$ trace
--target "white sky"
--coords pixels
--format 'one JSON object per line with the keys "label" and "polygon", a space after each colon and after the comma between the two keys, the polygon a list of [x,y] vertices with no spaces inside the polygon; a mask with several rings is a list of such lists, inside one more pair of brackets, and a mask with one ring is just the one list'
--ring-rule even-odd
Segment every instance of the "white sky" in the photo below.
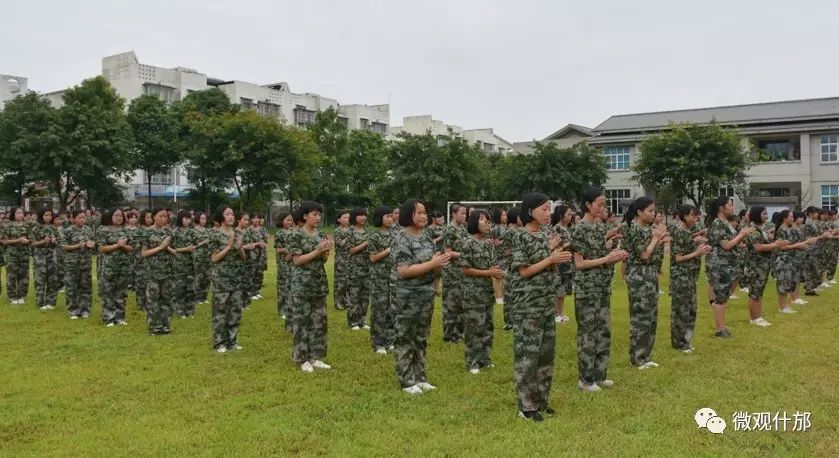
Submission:
{"label": "white sky", "polygon": [[821,0],[788,1],[706,0],[695,2],[665,1],[431,1],[320,1],[106,0],[5,1],[0,7],[0,72],[29,78],[30,89],[49,91],[64,88],[101,72],[101,57],[133,49],[142,63],[165,67],[187,66],[213,77],[265,84],[287,80],[294,92],[315,92],[343,103],[391,104],[391,125],[399,125],[403,116],[431,114],[437,119],[466,128],[492,127],[509,142],[541,138],[570,122],[592,127],[614,114],[839,95],[839,1]]}

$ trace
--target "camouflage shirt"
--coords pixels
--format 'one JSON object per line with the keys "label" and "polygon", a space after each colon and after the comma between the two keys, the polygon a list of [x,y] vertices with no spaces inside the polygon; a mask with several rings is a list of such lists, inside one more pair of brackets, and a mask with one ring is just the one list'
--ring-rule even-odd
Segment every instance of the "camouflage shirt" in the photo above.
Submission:
{"label": "camouflage shirt", "polygon": [[671,277],[678,275],[692,275],[699,272],[701,265],[701,257],[696,257],[687,261],[681,262],[676,262],[676,255],[688,255],[694,252],[698,249],[698,245],[693,239],[693,232],[695,228],[685,229],[680,224],[671,230],[671,255],[670,259],[671,273]]}
{"label": "camouflage shirt", "polygon": [[[170,278],[174,275],[174,264],[175,256],[168,249],[164,249],[151,256],[144,257],[144,263],[147,280],[155,281]],[[155,248],[162,244],[165,237],[173,237],[173,231],[169,226],[165,226],[159,229],[153,226],[146,229],[144,238],[142,242],[142,249],[146,250]]]}
{"label": "camouflage shirt", "polygon": [[[571,251],[582,256],[585,260],[592,260],[604,257],[610,253],[605,241],[606,229],[605,225],[594,223],[589,223],[581,219],[578,224],[574,225],[571,232]],[[608,293],[612,272],[611,266],[601,266],[583,270],[577,270],[574,279],[574,288],[575,296],[583,298],[588,297],[596,297]]]}
{"label": "camouflage shirt", "polygon": [[[213,291],[224,292],[230,292],[235,290],[240,287],[244,263],[239,251],[234,245],[218,263],[213,263],[212,274]],[[207,229],[207,236],[210,241],[208,250],[210,254],[221,252],[228,244],[229,236],[220,229]],[[236,237],[240,235],[238,229],[234,229],[233,236]]]}
{"label": "camouflage shirt", "polygon": [[[128,274],[134,266],[135,252],[128,252],[120,248],[108,253],[102,253],[103,271],[115,274]],[[98,229],[96,236],[97,246],[114,245],[122,238],[126,239],[126,245],[139,249],[135,244],[136,241],[131,239],[131,232],[125,228],[121,227],[114,228],[105,226]]]}
{"label": "camouflage shirt", "polygon": [[[457,259],[457,265],[461,268],[471,268],[481,270],[489,269],[497,264],[494,246],[488,240],[478,240],[471,236],[462,242],[461,256]],[[472,277],[464,274],[463,285],[464,302],[463,300],[463,308],[478,307],[485,307],[493,302],[494,295],[491,277]]]}
{"label": "camouflage shirt", "polygon": [[404,230],[400,230],[393,238],[391,248],[391,253],[390,257],[393,258],[394,267],[393,272],[394,287],[405,290],[418,289],[433,289],[434,275],[433,270],[417,277],[406,279],[401,278],[397,272],[397,267],[421,264],[430,261],[435,253],[435,247],[431,238],[424,231],[420,236],[415,236]]}
{"label": "camouflage shirt", "polygon": [[663,244],[657,244],[652,253],[647,259],[643,259],[642,255],[646,250],[652,239],[653,226],[643,226],[632,222],[623,232],[622,246],[628,252],[627,267],[632,267],[642,265],[658,265],[662,262],[663,256]]}
{"label": "camouflage shirt", "polygon": [[209,239],[211,229],[208,229],[200,226],[196,226],[192,229],[191,236],[191,240],[192,244],[197,246],[195,251],[192,253],[193,263],[197,266],[201,265],[203,266],[207,266],[211,264],[210,253],[210,245],[209,243],[199,246],[198,245],[202,242]]}
{"label": "camouflage shirt", "polygon": [[[179,249],[194,245],[194,238],[193,229],[186,227],[177,227],[172,234],[172,240],[170,246],[174,249]],[[192,265],[192,253],[188,252],[182,252],[173,256],[173,267],[177,269],[183,269]]]}
{"label": "camouflage shirt", "polygon": [[756,267],[769,268],[772,252],[769,251],[759,252],[755,249],[757,244],[767,244],[772,243],[770,235],[763,229],[763,226],[756,223],[751,223],[751,226],[755,228],[755,232],[749,235],[745,239],[745,245],[747,249],[747,263],[752,266]]}
{"label": "camouflage shirt", "polygon": [[[5,260],[8,262],[23,262],[27,260],[30,254],[31,249],[29,245],[23,245],[17,244],[15,245],[7,245],[5,251]],[[7,240],[16,239],[20,237],[28,237],[30,231],[28,223],[18,222],[11,222],[6,224],[1,238]]]}
{"label": "camouflage shirt", "polygon": [[709,265],[720,265],[737,266],[737,255],[736,248],[731,250],[726,250],[720,245],[724,241],[729,241],[733,239],[737,236],[736,230],[727,222],[723,221],[719,218],[715,218],[709,227],[707,236],[708,242],[712,249],[708,256],[707,261]]}
{"label": "camouflage shirt", "polygon": [[[93,241],[94,237],[92,230],[87,225],[80,228],[75,225],[70,225],[62,230],[60,239],[63,246],[77,245],[82,242]],[[66,268],[71,268],[75,266],[90,266],[90,257],[95,249],[84,247],[77,250],[65,252],[64,256],[64,260]]]}
{"label": "camouflage shirt", "polygon": [[347,253],[348,255],[346,269],[347,267],[348,278],[364,278],[368,276],[370,269],[370,263],[368,255],[366,251],[362,250],[354,254],[350,252],[351,249],[368,241],[368,233],[363,230],[359,230],[353,226],[350,230],[347,236]]}
{"label": "camouflage shirt", "polygon": [[[571,233],[570,229],[564,226],[560,223],[554,226],[554,231],[560,239],[560,246],[564,246],[571,243]],[[561,275],[568,275],[574,272],[574,265],[573,261],[568,263],[557,264],[557,272]],[[570,249],[570,245],[565,249]]]}
{"label": "camouflage shirt", "polygon": [[44,240],[46,238],[51,237],[55,238],[56,243],[51,242],[38,247],[33,247],[34,255],[52,253],[56,246],[60,237],[58,228],[50,224],[36,224],[31,229],[28,237],[31,242],[36,242]]}
{"label": "camouflage shirt", "polygon": [[444,252],[443,240],[441,237],[444,235],[445,226],[437,225],[432,226],[427,226],[424,231],[428,234],[432,241],[436,239],[441,238],[436,244],[435,242],[435,249],[440,252]]}
{"label": "camouflage shirt", "polygon": [[[444,247],[453,251],[458,252],[462,251],[462,246],[463,240],[469,237],[464,225],[449,224],[445,230],[442,242]],[[460,270],[454,263],[450,263],[443,269],[444,275],[444,282],[448,282],[450,284],[453,282],[459,282],[462,277],[462,274]]]}
{"label": "camouflage shirt", "polygon": [[[328,295],[328,286],[324,260],[320,255],[310,262],[302,265],[292,264],[292,291],[296,294],[319,297]],[[319,230],[313,234],[307,233],[305,229],[298,229],[288,234],[288,244],[287,249],[292,256],[298,256],[307,254],[315,250],[323,238]]]}
{"label": "camouflage shirt", "polygon": [[555,270],[553,265],[528,278],[522,277],[519,273],[519,268],[535,264],[550,256],[550,252],[547,235],[543,231],[531,232],[524,228],[515,239],[513,250],[512,261],[510,266],[513,303],[512,308],[513,313],[519,318],[526,318],[541,317],[554,313],[555,301]]}
{"label": "camouflage shirt", "polygon": [[[368,237],[368,246],[366,251],[362,253],[366,256],[377,254],[391,247],[393,237],[390,231],[381,230],[371,233]],[[371,262],[370,278],[373,283],[389,283],[391,272],[393,268],[392,255],[388,255],[377,262]]]}

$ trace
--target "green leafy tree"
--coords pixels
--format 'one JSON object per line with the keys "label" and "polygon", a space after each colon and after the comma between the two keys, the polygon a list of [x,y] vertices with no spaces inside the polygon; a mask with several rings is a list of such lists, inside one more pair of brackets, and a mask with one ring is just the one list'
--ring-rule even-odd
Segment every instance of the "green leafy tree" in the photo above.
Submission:
{"label": "green leafy tree", "polygon": [[576,199],[590,186],[601,186],[607,179],[605,158],[598,150],[582,143],[563,149],[552,143],[536,143],[533,154],[513,156],[507,181],[509,194],[517,198],[523,193],[535,191],[542,192],[553,198],[567,201]]}
{"label": "green leafy tree", "polygon": [[659,134],[649,136],[641,142],[639,148],[640,152],[632,169],[636,174],[634,179],[647,188],[657,192],[664,190],[680,198],[689,198],[696,206],[701,207],[707,197],[715,195],[721,186],[730,186],[740,190],[746,186],[745,177],[750,163],[736,130],[723,127],[713,121],[708,124],[671,124],[667,130]]}
{"label": "green leafy tree", "polygon": [[152,209],[152,186],[150,177],[155,174],[164,173],[180,161],[179,149],[177,144],[179,131],[178,119],[158,96],[150,95],[144,95],[133,100],[129,106],[127,116],[128,123],[131,129],[131,148],[129,154],[129,160],[132,168],[143,170],[146,174],[148,185],[148,207]]}

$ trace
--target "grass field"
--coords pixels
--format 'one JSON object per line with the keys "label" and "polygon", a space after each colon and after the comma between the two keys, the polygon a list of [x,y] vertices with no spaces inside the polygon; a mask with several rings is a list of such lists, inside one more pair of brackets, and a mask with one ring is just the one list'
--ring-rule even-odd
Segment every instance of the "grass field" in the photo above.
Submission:
{"label": "grass field", "polygon": [[[764,329],[749,326],[745,298],[732,302],[727,316],[735,338],[721,341],[712,337],[711,316],[702,286],[694,355],[685,355],[672,350],[669,343],[669,296],[661,296],[657,341],[653,357],[662,367],[643,372],[628,366],[628,316],[624,283],[615,280],[612,307],[612,356],[609,376],[618,383],[614,389],[592,394],[579,392],[576,387],[575,324],[559,325],[552,402],[559,414],[538,425],[516,418],[510,333],[501,330],[501,310],[496,310],[495,368],[474,377],[463,368],[462,345],[444,344],[441,339],[439,306],[435,312],[428,354],[428,378],[440,389],[414,398],[398,390],[391,357],[371,352],[368,332],[347,330],[344,314],[329,307],[329,362],[334,370],[304,375],[290,360],[291,336],[282,330],[275,308],[274,263],[266,274],[265,299],[256,302],[244,315],[239,337],[245,351],[220,355],[211,351],[210,307],[202,305],[194,319],[173,321],[173,334],[151,338],[131,296],[127,327],[103,328],[97,302],[90,320],[70,321],[63,310],[63,294],[55,312],[38,312],[31,293],[27,305],[10,306],[4,294],[0,304],[0,453],[4,456],[145,456],[364,455],[368,456],[513,455],[761,455],[839,456],[838,330],[839,285],[814,298],[795,315],[778,315],[774,285],[767,286],[765,316],[774,326]],[[737,412],[812,412],[809,432],[733,431],[732,413]],[[723,436],[697,429],[693,416],[700,407],[713,407],[729,425]]]}

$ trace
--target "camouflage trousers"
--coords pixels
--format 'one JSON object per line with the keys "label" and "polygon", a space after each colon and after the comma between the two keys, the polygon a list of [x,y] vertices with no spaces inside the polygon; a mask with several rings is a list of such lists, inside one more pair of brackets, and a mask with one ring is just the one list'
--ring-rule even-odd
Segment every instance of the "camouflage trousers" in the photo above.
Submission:
{"label": "camouflage trousers", "polygon": [[292,360],[299,364],[324,358],[327,353],[327,322],[326,299],[325,295],[312,297],[307,291],[293,291],[293,320],[292,329],[293,339]]}
{"label": "camouflage trousers", "polygon": [[425,362],[427,343],[432,318],[435,294],[433,286],[407,289],[394,287],[393,292],[394,327],[394,356],[397,379],[402,388],[407,388],[421,382],[427,382]]}
{"label": "camouflage trousers", "polygon": [[610,356],[611,335],[610,316],[610,305],[611,293],[607,288],[601,295],[587,295],[583,298],[575,294],[575,317],[577,325],[577,344],[579,380],[587,385],[606,379]]}
{"label": "camouflage trousers", "polygon": [[102,304],[102,320],[104,324],[115,323],[125,320],[125,305],[130,278],[128,272],[107,272],[103,271],[100,290],[100,300]]}
{"label": "camouflage trousers", "polygon": [[806,292],[814,292],[817,287],[821,284],[822,280],[818,256],[816,251],[807,251],[804,260],[804,270],[805,288]]}
{"label": "camouflage trousers", "polygon": [[262,265],[261,261],[254,263],[251,269],[251,283],[249,289],[249,295],[254,296],[260,294],[263,287],[264,274],[265,270],[265,266]]}
{"label": "camouflage trousers", "polygon": [[209,263],[194,263],[193,267],[194,277],[194,284],[192,302],[195,304],[206,302],[208,299],[208,295],[211,281],[212,267]]}
{"label": "camouflage trousers", "polygon": [[443,283],[443,311],[442,315],[443,335],[443,340],[449,342],[454,342],[461,339],[464,331],[463,316],[463,294],[461,282],[461,278],[456,275],[449,275],[444,278]]}
{"label": "camouflage trousers", "polygon": [[53,253],[53,257],[56,267],[55,285],[54,287],[57,292],[64,288],[64,276],[65,272],[64,253],[62,248],[56,248]]}
{"label": "camouflage trousers", "polygon": [[281,317],[285,316],[285,329],[292,332],[292,317],[293,315],[291,295],[291,269],[290,264],[286,261],[279,261],[280,263],[277,267],[276,277],[277,288],[277,307],[278,313]]}
{"label": "camouflage trousers", "polygon": [[66,308],[69,316],[79,316],[83,314],[89,314],[91,309],[92,280],[91,275],[91,267],[90,263],[84,263],[80,265],[67,266],[65,272],[64,283],[66,290]]}
{"label": "camouflage trousers", "polygon": [[213,339],[212,343],[214,350],[221,347],[232,348],[238,345],[238,329],[241,321],[244,291],[238,289],[233,291],[213,291],[212,314]]}
{"label": "camouflage trousers", "polygon": [[58,290],[58,271],[52,250],[47,251],[35,251],[33,258],[33,268],[35,287],[35,301],[37,307],[51,306],[55,306]]}
{"label": "camouflage trousers", "polygon": [[475,307],[471,306],[464,308],[464,359],[467,370],[478,369],[488,366],[492,363],[490,356],[493,344],[493,312],[494,302],[493,298],[488,298],[484,304]]}
{"label": "camouflage trousers", "polygon": [[561,274],[556,274],[556,297],[564,297],[571,294],[573,290],[573,273],[565,273]]}
{"label": "camouflage trousers", "polygon": [[512,300],[512,291],[511,276],[509,271],[507,269],[507,275],[504,279],[504,294],[503,317],[504,326],[508,328],[512,327],[513,323]]}
{"label": "camouflage trousers", "polygon": [[[834,245],[828,255],[827,268],[827,279],[830,280],[834,279],[839,261],[839,246]],[[833,243],[835,244],[839,244],[839,241],[834,240]]]}
{"label": "camouflage trousers", "polygon": [[751,265],[747,266],[744,275],[744,286],[749,288],[748,297],[754,300],[758,300],[762,299],[769,273],[769,264],[763,265]]}
{"label": "camouflage trousers", "polygon": [[671,306],[670,322],[671,332],[671,346],[678,350],[690,349],[696,323],[697,303],[697,291],[696,287],[698,272],[693,274],[687,273],[677,276],[672,275],[671,269],[671,280],[670,284]]}
{"label": "camouflage trousers", "polygon": [[346,306],[348,291],[347,292],[348,287],[347,270],[344,261],[339,261],[336,259],[334,266],[334,304],[337,310],[344,310]]}
{"label": "camouflage trousers", "polygon": [[553,377],[556,340],[556,326],[553,312],[540,317],[524,317],[516,323],[514,341],[514,376],[517,394],[517,406],[520,411],[535,411],[547,406]]}
{"label": "camouflage trousers", "polygon": [[394,344],[394,330],[392,302],[392,292],[389,282],[386,278],[381,281],[374,282],[372,286],[370,295],[371,313],[370,321],[371,325],[371,344],[373,349],[384,348]]}
{"label": "camouflage trousers", "polygon": [[172,280],[173,285],[172,296],[172,306],[174,313],[178,316],[193,316],[195,313],[195,277],[192,263],[184,265],[180,265],[176,267]]}
{"label": "camouflage trousers", "polygon": [[7,295],[9,300],[25,299],[28,293],[29,279],[29,257],[22,259],[7,259],[6,271],[7,289]]}
{"label": "camouflage trousers", "polygon": [[365,320],[367,313],[370,296],[369,285],[369,276],[357,277],[348,279],[347,293],[345,305],[347,310],[347,322],[349,327],[361,327],[365,325]]}
{"label": "camouflage trousers", "polygon": [[706,274],[713,293],[714,298],[709,298],[716,304],[726,304],[731,294],[731,288],[737,276],[737,267],[729,265],[711,265],[711,263],[706,263]]}
{"label": "camouflage trousers", "polygon": [[773,269],[776,280],[776,286],[778,294],[786,294],[794,292],[797,288],[800,274],[794,263],[794,258],[787,256],[780,256],[775,261],[774,269]]}
{"label": "camouflage trousers", "polygon": [[626,278],[629,302],[630,322],[630,336],[629,355],[630,363],[634,366],[641,366],[649,361],[656,339],[658,303],[658,274],[656,266],[644,265],[628,266],[626,270]]}
{"label": "camouflage trousers", "polygon": [[171,331],[170,324],[172,313],[172,303],[173,281],[170,277],[159,279],[146,279],[146,307],[148,328],[151,334],[167,334]]}
{"label": "camouflage trousers", "polygon": [[135,267],[135,275],[134,280],[135,282],[136,304],[139,310],[145,311],[147,302],[146,297],[146,280],[145,269],[142,264],[138,263]]}

